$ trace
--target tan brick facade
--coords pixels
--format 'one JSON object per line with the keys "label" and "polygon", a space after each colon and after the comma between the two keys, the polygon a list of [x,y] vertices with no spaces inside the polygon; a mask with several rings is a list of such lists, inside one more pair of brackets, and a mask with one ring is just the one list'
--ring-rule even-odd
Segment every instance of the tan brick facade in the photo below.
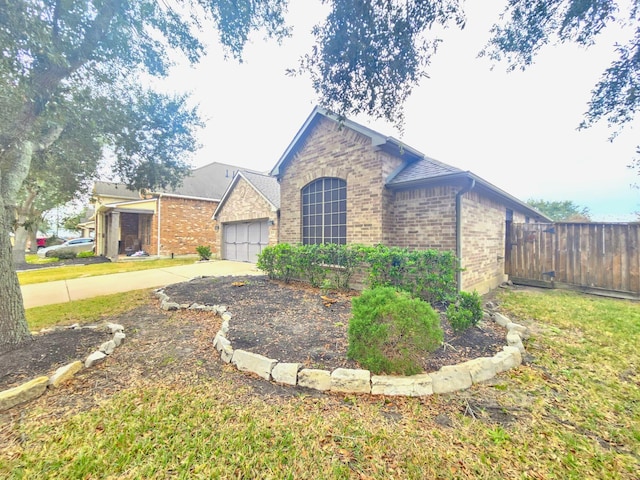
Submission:
{"label": "tan brick facade", "polygon": [[462,274],[462,289],[466,291],[476,290],[481,293],[485,293],[506,280],[505,269],[506,211],[505,206],[480,195],[476,192],[470,191],[463,196],[462,205],[462,266],[464,270]]}
{"label": "tan brick facade", "polygon": [[387,245],[418,249],[431,249],[455,251],[456,247],[455,197],[457,192],[456,188],[449,186],[435,187],[396,191],[391,204],[393,222],[388,230],[389,234],[387,241]]}
{"label": "tan brick facade", "polygon": [[223,232],[225,223],[243,222],[257,220],[269,220],[274,224],[269,226],[269,245],[275,245],[278,241],[278,212],[270,203],[243,178],[240,177],[237,183],[229,193],[217,215],[215,224],[218,228],[217,243],[216,248],[218,252],[222,252],[222,243],[224,236]]}
{"label": "tan brick facade", "polygon": [[[214,224],[212,220],[212,216],[218,204],[217,200],[213,201],[166,196],[162,196],[158,199],[159,205],[159,212],[153,217],[151,240],[151,249],[149,253],[153,255],[158,254],[158,233],[160,233],[160,246],[159,255],[166,256],[173,254],[177,255],[196,254],[196,246],[209,246],[215,256],[219,253],[218,248],[217,233],[214,229]],[[158,221],[160,221],[160,229],[158,229]]]}
{"label": "tan brick facade", "polygon": [[321,119],[297,153],[289,166],[285,168],[281,180],[281,195],[280,242],[301,243],[301,189],[316,179],[330,177],[345,180],[347,184],[347,242],[371,245],[385,241],[383,224],[389,222],[388,215],[383,206],[389,194],[384,188],[384,182],[387,176],[401,164],[400,160],[376,149],[369,138],[327,119]]}

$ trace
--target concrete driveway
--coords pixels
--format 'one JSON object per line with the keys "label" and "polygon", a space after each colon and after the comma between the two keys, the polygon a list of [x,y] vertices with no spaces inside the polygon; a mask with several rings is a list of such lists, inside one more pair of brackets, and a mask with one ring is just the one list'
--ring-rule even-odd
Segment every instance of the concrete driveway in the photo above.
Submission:
{"label": "concrete driveway", "polygon": [[222,261],[200,262],[190,265],[185,265],[121,273],[27,285],[21,287],[25,308],[61,303],[99,296],[141,289],[162,287],[170,284],[183,282],[199,276],[252,275],[259,275],[263,274],[254,264],[221,260]]}

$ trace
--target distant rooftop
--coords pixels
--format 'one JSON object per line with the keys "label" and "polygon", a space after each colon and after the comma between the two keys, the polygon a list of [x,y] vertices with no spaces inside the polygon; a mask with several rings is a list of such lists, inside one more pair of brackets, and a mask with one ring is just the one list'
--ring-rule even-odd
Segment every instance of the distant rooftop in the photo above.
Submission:
{"label": "distant rooftop", "polygon": [[[240,169],[245,173],[264,176],[253,170],[249,170],[233,165],[214,162],[192,170],[183,180],[181,185],[174,189],[154,189],[152,193],[160,193],[168,195],[215,200],[220,200],[234,176]],[[141,194],[136,190],[131,190],[123,183],[96,181],[94,185],[94,194],[104,196],[126,199],[139,199]]]}

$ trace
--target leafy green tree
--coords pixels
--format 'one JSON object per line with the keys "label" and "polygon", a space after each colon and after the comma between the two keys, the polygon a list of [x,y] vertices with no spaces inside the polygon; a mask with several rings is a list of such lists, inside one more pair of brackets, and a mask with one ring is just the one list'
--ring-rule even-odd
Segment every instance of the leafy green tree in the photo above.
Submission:
{"label": "leafy green tree", "polygon": [[79,228],[79,225],[84,222],[88,221],[89,217],[93,214],[93,210],[87,207],[85,207],[78,212],[66,215],[62,220],[62,224],[65,230],[80,232],[82,228]]}
{"label": "leafy green tree", "polygon": [[582,207],[576,204],[572,201],[547,201],[540,199],[529,199],[526,203],[543,213],[554,221],[561,222],[590,222],[590,212],[588,207]]}
{"label": "leafy green tree", "polygon": [[[171,141],[164,145],[158,139],[165,126],[171,125],[176,141],[188,141],[180,123],[181,112],[188,116],[180,102],[174,103],[134,90],[142,75],[163,76],[167,74],[173,53],[178,52],[192,62],[198,61],[205,49],[194,33],[205,18],[217,27],[221,42],[232,56],[239,57],[250,32],[264,27],[268,35],[279,37],[286,35],[282,16],[286,2],[280,0],[212,2],[189,0],[181,4],[187,11],[201,12],[201,16],[180,13],[169,4],[152,0],[0,0],[0,297],[0,352],[14,347],[29,338],[20,289],[14,267],[9,233],[14,227],[22,188],[36,156],[50,153],[70,125],[67,116],[76,104],[88,108],[109,108],[116,98],[115,87],[120,85],[124,103],[131,105],[121,129],[100,129],[102,142],[110,143],[119,155],[116,170],[127,184],[154,187],[179,178],[165,175],[174,171],[176,158]],[[153,151],[162,155],[149,163]],[[153,104],[164,106],[160,111],[154,109]]]}
{"label": "leafy green tree", "polygon": [[[402,105],[412,91],[427,75],[431,57],[435,54],[440,41],[432,27],[465,27],[465,16],[462,3],[452,0],[410,1],[334,0],[328,2],[331,9],[325,22],[315,27],[316,47],[302,60],[299,71],[310,71],[314,87],[326,107],[342,115],[361,113],[402,123]],[[621,125],[633,119],[640,105],[640,5],[637,0],[618,2],[607,0],[508,0],[503,13],[491,30],[489,40],[479,54],[496,61],[506,61],[508,70],[525,69],[533,63],[536,55],[546,47],[561,43],[575,43],[588,47],[597,41],[598,35],[611,26],[628,25],[634,32],[631,39],[620,39],[616,47],[616,56],[592,91],[592,96],[582,126],[587,127],[601,119],[606,119],[610,124]]]}
{"label": "leafy green tree", "polygon": [[640,12],[640,3],[636,0],[628,2],[617,2],[610,0],[509,0],[500,21],[492,29],[492,37],[481,53],[495,60],[506,60],[509,70],[524,69],[532,64],[537,54],[548,45],[572,42],[588,47],[595,43],[598,35],[611,25],[627,25],[634,30],[631,39],[617,42],[616,57],[595,86],[581,127],[587,127],[602,119],[606,119],[611,124],[622,125],[633,119],[640,105]]}

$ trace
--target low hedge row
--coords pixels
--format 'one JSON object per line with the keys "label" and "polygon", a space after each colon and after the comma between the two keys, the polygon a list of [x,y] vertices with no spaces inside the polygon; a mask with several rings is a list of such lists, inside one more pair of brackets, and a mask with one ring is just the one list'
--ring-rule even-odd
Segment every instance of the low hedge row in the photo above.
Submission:
{"label": "low hedge row", "polygon": [[272,246],[266,247],[259,256],[257,266],[271,278],[288,282],[294,279],[305,281],[316,287],[325,286],[347,290],[355,273],[364,274],[365,282],[371,287],[388,286],[405,291],[432,304],[448,304],[456,300],[456,282],[457,262],[453,253],[433,250],[413,251],[403,248],[380,245],[373,246],[324,244],[318,245],[295,245],[282,243]]}

